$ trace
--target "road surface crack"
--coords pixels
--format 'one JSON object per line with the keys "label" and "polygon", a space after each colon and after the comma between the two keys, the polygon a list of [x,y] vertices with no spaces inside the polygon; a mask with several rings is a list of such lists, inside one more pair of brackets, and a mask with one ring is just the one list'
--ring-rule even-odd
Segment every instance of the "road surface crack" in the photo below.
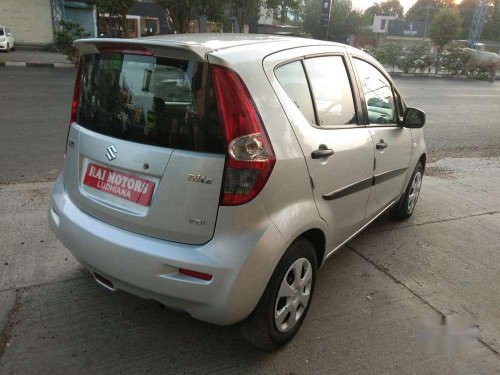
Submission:
{"label": "road surface crack", "polygon": [[[403,282],[392,275],[386,267],[376,262],[369,258],[353,247],[349,244],[347,244],[346,247],[353,252],[380,271],[397,284],[401,286],[407,290],[424,304],[426,305],[442,318],[446,318],[446,315],[434,306],[427,300],[416,292]],[[478,337],[477,339],[479,343],[498,357],[500,357],[500,352],[487,343],[482,338]]]}
{"label": "road surface crack", "polygon": [[[89,275],[83,275],[81,276],[77,276],[77,277],[58,280],[45,282],[43,283],[33,284],[21,287],[23,291],[28,290],[32,288],[43,286],[56,284],[63,283],[75,280],[85,279],[89,279],[92,277]],[[8,288],[0,290],[0,292],[6,292],[20,289],[20,287],[10,287],[12,288]]]}
{"label": "road surface crack", "polygon": [[7,317],[6,322],[4,326],[0,335],[0,361],[5,353],[7,348],[10,344],[9,341],[11,337],[12,330],[16,321],[17,314],[19,310],[21,305],[20,301],[24,290],[22,289],[17,290],[13,306],[10,311]]}
{"label": "road surface crack", "polygon": [[422,226],[432,224],[448,222],[465,219],[475,217],[499,214],[500,211],[488,211],[481,213],[468,215],[455,217],[424,222],[406,225],[395,227],[385,228],[381,229],[369,230],[366,232],[373,233],[377,233],[402,229],[406,228]]}

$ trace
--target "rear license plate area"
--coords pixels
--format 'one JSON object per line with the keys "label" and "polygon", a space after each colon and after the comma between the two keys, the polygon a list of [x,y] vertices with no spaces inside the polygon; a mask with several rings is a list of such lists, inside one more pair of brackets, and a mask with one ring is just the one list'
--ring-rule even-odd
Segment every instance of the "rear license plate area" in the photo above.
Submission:
{"label": "rear license plate area", "polygon": [[95,163],[88,163],[83,180],[83,184],[97,190],[146,207],[150,205],[151,199],[155,186],[155,182],[138,176],[102,166]]}

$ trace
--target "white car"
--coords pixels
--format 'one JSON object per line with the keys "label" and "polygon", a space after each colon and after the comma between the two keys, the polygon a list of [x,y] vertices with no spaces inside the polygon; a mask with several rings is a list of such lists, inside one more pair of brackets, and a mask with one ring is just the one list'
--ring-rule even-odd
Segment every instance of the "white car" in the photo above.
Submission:
{"label": "white car", "polygon": [[427,157],[422,128],[426,115],[418,109],[407,107],[388,74],[378,62],[360,50],[345,45],[308,39],[264,35],[212,34],[189,34],[135,39],[87,39],[74,42],[82,54],[74,91],[64,170],[52,189],[48,220],[59,239],[105,288],[113,291],[120,289],[188,313],[195,318],[221,325],[241,323],[244,336],[258,346],[274,350],[289,341],[302,325],[312,299],[317,272],[326,259],[385,211],[397,219],[407,219],[415,210]]}
{"label": "white car", "polygon": [[15,44],[14,37],[9,29],[2,26],[0,26],[0,51],[4,51],[9,52],[14,49]]}

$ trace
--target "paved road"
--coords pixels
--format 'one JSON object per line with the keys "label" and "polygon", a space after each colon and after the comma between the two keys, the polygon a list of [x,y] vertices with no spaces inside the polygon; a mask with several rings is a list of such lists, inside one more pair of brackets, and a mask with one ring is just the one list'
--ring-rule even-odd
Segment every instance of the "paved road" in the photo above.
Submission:
{"label": "paved road", "polygon": [[[62,166],[64,148],[68,122],[75,70],[31,68],[0,68],[0,102],[2,106],[0,113],[0,182],[31,181],[42,181],[54,179]],[[428,115],[428,123],[425,128],[427,142],[434,160],[447,155],[469,156],[474,155],[498,155],[500,151],[500,82],[493,83],[468,80],[411,79],[405,78],[397,80],[409,104],[426,110]]]}
{"label": "paved road", "polygon": [[75,73],[74,69],[14,68],[0,67],[0,182],[27,181],[36,181],[54,179],[59,172],[62,165],[69,120],[72,95]]}

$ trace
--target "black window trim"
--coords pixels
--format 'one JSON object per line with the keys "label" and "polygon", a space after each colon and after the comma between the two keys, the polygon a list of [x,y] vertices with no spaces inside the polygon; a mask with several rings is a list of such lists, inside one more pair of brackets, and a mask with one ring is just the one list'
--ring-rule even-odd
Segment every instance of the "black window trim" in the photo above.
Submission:
{"label": "black window trim", "polygon": [[[395,103],[395,111],[397,119],[396,123],[384,124],[375,124],[369,123],[368,118],[368,114],[366,102],[359,75],[353,61],[353,65],[357,79],[357,83],[359,88],[359,94],[361,98],[362,106],[364,117],[364,125],[371,128],[380,127],[391,127],[389,128],[401,127],[401,120],[402,116],[399,115],[399,110],[397,105]],[[399,91],[395,89],[395,87],[391,77],[383,71],[378,68],[373,62],[363,57],[358,55],[352,54],[351,56],[353,60],[356,59],[364,62],[368,64],[378,71],[385,79],[389,82],[394,100],[395,98],[395,91],[400,99],[404,105],[405,104]]]}
{"label": "black window trim", "polygon": [[[360,99],[359,84],[355,75],[352,64],[350,60],[350,54],[347,52],[327,52],[325,53],[318,53],[301,56],[289,59],[274,66],[273,70],[274,76],[292,102],[293,100],[283,87],[277,78],[275,71],[280,67],[296,61],[300,61],[305,74],[308,85],[314,112],[315,120],[317,124],[312,123],[301,113],[310,126],[320,130],[355,129],[363,129],[366,127],[364,119],[366,115],[363,111],[362,103]],[[357,119],[357,124],[351,125],[320,125],[312,86],[303,60],[320,57],[329,57],[331,56],[339,56],[342,58],[347,74],[351,88],[351,92],[353,100],[353,104]]]}

